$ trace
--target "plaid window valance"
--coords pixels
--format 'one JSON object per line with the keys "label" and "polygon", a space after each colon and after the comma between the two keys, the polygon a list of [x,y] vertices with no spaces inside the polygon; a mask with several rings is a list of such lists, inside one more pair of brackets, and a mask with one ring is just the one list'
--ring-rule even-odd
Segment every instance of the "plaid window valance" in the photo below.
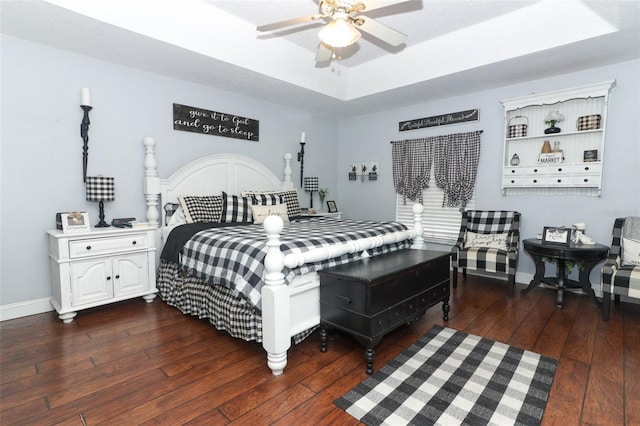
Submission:
{"label": "plaid window valance", "polygon": [[444,191],[443,204],[451,207],[460,206],[463,210],[473,195],[480,153],[480,136],[482,131],[469,132],[392,142],[393,178],[396,191],[406,199],[417,200],[422,203],[422,191],[428,187],[431,169],[433,165],[436,185]]}

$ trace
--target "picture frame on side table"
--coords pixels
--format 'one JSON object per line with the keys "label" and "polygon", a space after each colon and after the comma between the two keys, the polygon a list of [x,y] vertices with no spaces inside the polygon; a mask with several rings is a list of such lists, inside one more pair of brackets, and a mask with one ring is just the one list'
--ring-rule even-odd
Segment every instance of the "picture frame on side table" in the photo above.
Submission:
{"label": "picture frame on side table", "polygon": [[329,214],[330,213],[334,213],[338,212],[337,206],[335,201],[327,201],[327,206]]}
{"label": "picture frame on side table", "polygon": [[89,216],[87,212],[70,212],[66,213],[62,213],[61,218],[63,233],[73,233],[90,232],[90,225]]}
{"label": "picture frame on side table", "polygon": [[563,227],[544,227],[542,238],[542,242],[545,244],[553,244],[569,246],[571,241],[571,229]]}

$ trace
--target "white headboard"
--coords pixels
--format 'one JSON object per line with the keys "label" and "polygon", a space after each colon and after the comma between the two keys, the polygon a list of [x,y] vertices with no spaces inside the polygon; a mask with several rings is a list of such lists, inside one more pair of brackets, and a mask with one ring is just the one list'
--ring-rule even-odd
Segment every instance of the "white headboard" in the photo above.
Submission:
{"label": "white headboard", "polygon": [[244,191],[286,190],[295,188],[292,181],[291,160],[292,156],[289,152],[284,155],[284,163],[283,178],[279,177],[263,164],[249,157],[235,154],[216,154],[200,158],[187,164],[165,179],[158,178],[157,171],[157,163],[155,159],[155,140],[148,136],[144,141],[146,153],[145,164],[145,196],[147,204],[147,222],[158,224],[158,218],[162,218],[159,223],[164,224],[164,209],[160,209],[162,214],[158,216],[158,194],[162,205],[178,202],[178,196],[193,195],[218,195],[223,191],[232,194],[238,194]]}

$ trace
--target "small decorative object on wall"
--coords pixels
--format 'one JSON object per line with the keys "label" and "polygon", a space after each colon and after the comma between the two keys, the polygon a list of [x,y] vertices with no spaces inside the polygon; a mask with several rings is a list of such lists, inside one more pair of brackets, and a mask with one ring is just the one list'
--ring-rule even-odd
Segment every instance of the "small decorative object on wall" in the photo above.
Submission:
{"label": "small decorative object on wall", "polygon": [[379,166],[378,167],[378,162],[371,162],[370,164],[368,178],[371,181],[376,181],[378,176]]}
{"label": "small decorative object on wall", "polygon": [[115,201],[115,192],[114,179],[113,177],[93,176],[94,177],[88,176],[86,180],[86,201],[99,201],[99,218],[100,220],[96,227],[107,227],[111,226],[103,219],[105,218],[104,211],[104,201]]}
{"label": "small decorative object on wall", "polygon": [[366,163],[361,163],[360,168],[361,174],[361,181],[364,182],[366,177],[366,173],[368,169],[368,167]]}
{"label": "small decorative object on wall", "polygon": [[357,165],[353,164],[352,163],[349,167],[349,171],[348,176],[349,176],[349,180],[353,180],[353,181],[357,180]]}
{"label": "small decorative object on wall", "polygon": [[528,122],[528,117],[519,115],[512,117],[509,121],[507,138],[526,137],[527,136]]}
{"label": "small decorative object on wall", "polygon": [[515,152],[510,160],[510,165],[513,166],[517,166],[520,164],[520,160],[518,154],[516,153]]}
{"label": "small decorative object on wall", "polygon": [[90,122],[89,113],[92,109],[91,103],[90,88],[81,88],[81,104],[80,106],[83,111],[83,116],[80,128],[80,133],[83,140],[83,182],[86,182],[86,178],[88,161],[88,139],[89,141],[88,133]]}
{"label": "small decorative object on wall", "polygon": [[90,225],[88,213],[84,212],[70,212],[66,213],[61,213],[61,221],[63,233],[69,233],[88,232],[90,229]]}
{"label": "small decorative object on wall", "polygon": [[571,229],[564,227],[544,227],[542,238],[543,243],[547,243],[565,245],[570,245],[571,239]]}
{"label": "small decorative object on wall", "polygon": [[259,121],[252,119],[231,114],[212,111],[173,103],[173,126],[174,130],[178,130],[246,140],[255,142],[259,141]]}
{"label": "small decorative object on wall", "polygon": [[399,122],[399,131],[404,131],[453,124],[465,122],[478,121],[479,119],[479,108],[474,109],[450,113],[434,116],[422,118]]}
{"label": "small decorative object on wall", "polygon": [[334,213],[338,212],[337,206],[335,201],[327,201],[328,212],[330,213]]}
{"label": "small decorative object on wall", "polygon": [[300,163],[300,185],[302,188],[303,182],[304,157],[305,152],[304,149],[306,142],[306,132],[302,131],[301,133],[300,140],[300,150],[298,153],[298,160]]}
{"label": "small decorative object on wall", "polygon": [[313,207],[313,192],[318,192],[319,190],[319,178],[317,177],[305,177],[304,180],[304,190],[311,193],[310,196],[310,209],[314,208]]}
{"label": "small decorative object on wall", "polygon": [[583,154],[583,161],[586,162],[594,162],[598,161],[598,152],[597,148],[592,150],[585,150]]}
{"label": "small decorative object on wall", "polygon": [[546,134],[551,134],[560,133],[561,129],[555,126],[555,124],[564,120],[565,116],[558,111],[550,111],[545,118],[545,124],[549,125],[549,127],[543,131]]}

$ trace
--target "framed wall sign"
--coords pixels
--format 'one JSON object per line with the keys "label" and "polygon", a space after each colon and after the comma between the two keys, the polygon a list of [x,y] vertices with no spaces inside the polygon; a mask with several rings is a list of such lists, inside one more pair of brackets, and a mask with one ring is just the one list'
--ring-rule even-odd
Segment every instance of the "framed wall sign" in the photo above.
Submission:
{"label": "framed wall sign", "polygon": [[545,243],[564,245],[570,245],[571,237],[571,229],[563,227],[544,227],[542,238],[542,242]]}
{"label": "framed wall sign", "polygon": [[327,201],[328,212],[331,213],[339,212],[338,211],[335,201]]}
{"label": "framed wall sign", "polygon": [[62,213],[61,216],[62,228],[64,233],[90,232],[90,225],[88,213],[84,212],[70,212],[68,213]]}

